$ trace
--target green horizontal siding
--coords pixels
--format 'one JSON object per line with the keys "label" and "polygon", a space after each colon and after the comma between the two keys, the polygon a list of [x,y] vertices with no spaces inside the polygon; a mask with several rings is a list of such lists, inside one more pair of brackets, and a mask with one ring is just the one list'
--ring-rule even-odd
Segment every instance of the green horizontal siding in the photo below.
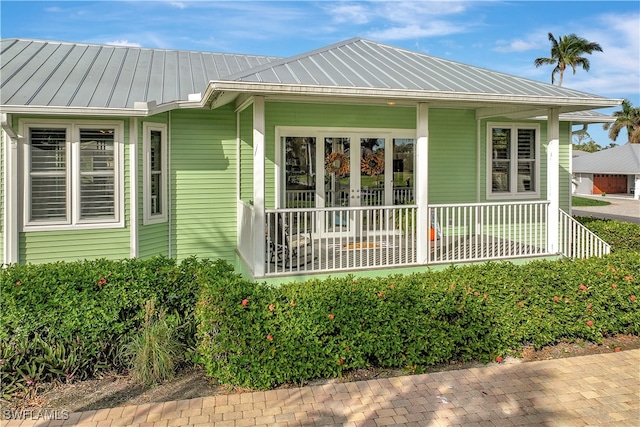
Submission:
{"label": "green horizontal siding", "polygon": [[171,154],[170,158],[172,255],[180,260],[193,255],[210,258],[222,258],[233,261],[235,257],[236,237],[236,190],[237,186],[236,165],[236,121],[232,105],[215,110],[178,110],[171,113]]}
{"label": "green horizontal siding", "polygon": [[246,203],[253,199],[253,144],[253,105],[240,112],[240,124],[239,128],[240,132],[239,138],[240,142],[240,199]]}
{"label": "green horizontal siding", "polygon": [[128,229],[119,228],[117,229],[85,230],[54,231],[19,233],[19,253],[20,263],[41,263],[59,261],[72,261],[84,259],[91,259],[104,258],[117,260],[130,257],[129,243],[130,239]]}
{"label": "green horizontal siding", "polygon": [[[468,203],[477,201],[477,160],[476,125],[475,112],[471,110],[433,109],[429,109],[429,163],[428,167],[429,179],[429,202],[434,204],[443,203]],[[416,169],[425,167],[425,165],[416,165]]]}

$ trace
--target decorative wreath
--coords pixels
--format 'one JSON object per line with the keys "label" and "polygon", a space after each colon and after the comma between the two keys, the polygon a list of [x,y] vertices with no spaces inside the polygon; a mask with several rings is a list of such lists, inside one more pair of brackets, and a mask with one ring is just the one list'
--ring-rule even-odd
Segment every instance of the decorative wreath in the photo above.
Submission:
{"label": "decorative wreath", "polygon": [[334,152],[325,157],[325,170],[338,176],[342,176],[346,175],[349,171],[349,160],[347,156],[343,153],[339,152]]}
{"label": "decorative wreath", "polygon": [[371,176],[378,176],[384,172],[384,153],[370,153],[361,158],[361,172],[365,173]]}

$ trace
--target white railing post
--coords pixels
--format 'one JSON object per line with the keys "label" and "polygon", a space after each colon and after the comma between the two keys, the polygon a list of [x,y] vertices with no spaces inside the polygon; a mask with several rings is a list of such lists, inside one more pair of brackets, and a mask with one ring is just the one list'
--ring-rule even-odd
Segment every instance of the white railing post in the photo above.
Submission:
{"label": "white railing post", "polygon": [[556,107],[548,109],[547,132],[547,198],[550,202],[548,207],[547,218],[547,251],[550,255],[558,253],[558,241],[559,211],[560,208],[559,203],[559,111]]}

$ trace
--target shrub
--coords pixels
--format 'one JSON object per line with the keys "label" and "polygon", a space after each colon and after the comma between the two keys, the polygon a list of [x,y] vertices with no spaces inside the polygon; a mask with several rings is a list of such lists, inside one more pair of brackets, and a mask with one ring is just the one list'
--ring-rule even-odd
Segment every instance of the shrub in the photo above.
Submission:
{"label": "shrub", "polygon": [[148,386],[173,378],[176,367],[181,358],[181,344],[175,338],[176,326],[169,321],[164,312],[156,312],[154,301],[148,300],[145,307],[145,319],[142,327],[121,350],[126,363],[130,366],[133,379],[143,385]]}
{"label": "shrub", "polygon": [[375,366],[413,369],[437,363],[471,359],[487,361],[517,350],[526,343],[540,347],[564,339],[585,339],[598,342],[603,336],[620,333],[640,334],[640,307],[631,296],[640,294],[640,253],[627,252],[589,260],[537,261],[520,266],[504,262],[449,268],[443,271],[375,278],[334,278],[286,284],[278,288],[248,281],[228,269],[225,273],[202,277],[202,289],[196,311],[201,360],[208,374],[224,383],[253,388],[267,388],[287,382],[303,382],[311,378],[340,376],[345,370]]}
{"label": "shrub", "polygon": [[209,263],[191,258],[178,263],[172,259],[157,257],[147,260],[134,259],[119,261],[98,260],[34,265],[11,265],[0,272],[3,303],[0,315],[0,356],[2,360],[2,395],[7,396],[17,392],[32,393],[40,382],[57,380],[64,381],[89,378],[102,371],[124,367],[118,353],[122,344],[128,342],[144,321],[144,305],[147,300],[154,300],[159,308],[175,319],[181,319],[182,327],[178,329],[177,339],[185,346],[188,358],[195,347],[195,331],[193,313],[198,287],[197,278],[199,270]]}
{"label": "shrub", "polygon": [[600,219],[592,217],[576,217],[576,219],[601,238],[606,242],[610,244],[612,252],[629,251],[633,251],[640,252],[640,224],[604,219]]}

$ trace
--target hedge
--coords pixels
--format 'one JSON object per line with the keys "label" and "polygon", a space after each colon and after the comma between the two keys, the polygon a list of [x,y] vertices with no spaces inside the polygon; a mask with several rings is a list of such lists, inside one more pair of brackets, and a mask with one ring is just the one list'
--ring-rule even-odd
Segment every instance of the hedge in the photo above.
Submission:
{"label": "hedge", "polygon": [[144,305],[147,300],[154,300],[157,308],[164,310],[174,323],[180,323],[180,339],[192,352],[195,347],[195,334],[193,312],[199,287],[196,279],[201,268],[215,269],[215,263],[191,258],[180,262],[164,257],[157,257],[148,260],[132,259],[120,261],[97,260],[43,264],[11,265],[0,271],[0,282],[2,293],[2,310],[0,314],[0,358],[2,362],[2,394],[6,397],[17,392],[33,392],[39,382],[58,380],[63,381],[89,378],[103,371],[123,368],[122,360],[118,356],[119,350],[139,328],[144,318]]}
{"label": "hedge", "polygon": [[449,268],[442,271],[374,278],[334,278],[270,287],[263,283],[253,283],[230,271],[202,278],[202,289],[196,309],[200,357],[208,375],[226,383],[244,387],[264,389],[291,382],[298,383],[314,378],[339,376],[345,370],[373,367],[399,367],[413,369],[444,362],[474,360],[486,361],[518,351],[525,344],[541,347],[565,339],[583,339],[598,342],[605,336],[621,333],[640,334],[640,328],[640,262],[640,253],[626,252],[588,260],[536,261],[520,266],[507,262],[501,262]]}

